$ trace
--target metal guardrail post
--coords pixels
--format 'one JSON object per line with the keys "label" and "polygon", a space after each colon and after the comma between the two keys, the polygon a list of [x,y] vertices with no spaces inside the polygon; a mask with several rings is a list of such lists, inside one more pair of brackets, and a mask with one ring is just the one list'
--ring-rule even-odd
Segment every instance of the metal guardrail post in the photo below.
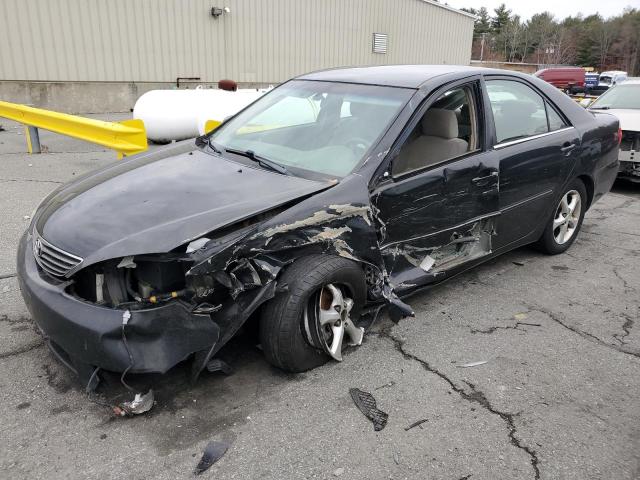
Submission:
{"label": "metal guardrail post", "polygon": [[28,153],[33,154],[41,154],[41,146],[39,136],[39,132],[38,128],[31,126],[25,125],[25,133],[27,144]]}

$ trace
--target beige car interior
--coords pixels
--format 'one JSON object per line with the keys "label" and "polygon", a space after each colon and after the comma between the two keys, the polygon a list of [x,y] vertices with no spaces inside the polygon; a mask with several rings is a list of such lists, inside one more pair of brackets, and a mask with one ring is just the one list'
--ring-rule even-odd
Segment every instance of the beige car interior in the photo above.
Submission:
{"label": "beige car interior", "polygon": [[476,130],[475,111],[474,105],[470,91],[466,88],[457,90],[458,95],[464,91],[462,105],[447,105],[451,108],[436,108],[446,101],[448,96],[454,96],[450,91],[434,102],[435,106],[428,109],[403,146],[393,164],[393,175],[400,174],[424,168],[465,154],[475,148],[477,134]]}

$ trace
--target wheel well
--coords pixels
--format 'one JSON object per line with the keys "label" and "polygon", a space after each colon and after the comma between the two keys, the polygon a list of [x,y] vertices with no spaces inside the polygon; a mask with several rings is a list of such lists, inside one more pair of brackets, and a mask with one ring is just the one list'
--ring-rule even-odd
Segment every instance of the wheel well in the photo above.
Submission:
{"label": "wheel well", "polygon": [[592,178],[587,175],[581,175],[577,177],[577,178],[582,181],[585,186],[587,193],[587,209],[590,207],[593,199],[594,193],[594,184]]}

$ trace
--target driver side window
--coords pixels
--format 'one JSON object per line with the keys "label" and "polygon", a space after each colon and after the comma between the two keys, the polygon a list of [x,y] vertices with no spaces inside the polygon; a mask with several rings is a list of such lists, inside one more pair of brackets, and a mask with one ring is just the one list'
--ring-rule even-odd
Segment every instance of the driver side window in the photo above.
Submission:
{"label": "driver side window", "polygon": [[464,155],[478,148],[478,128],[475,97],[474,92],[471,86],[467,85],[452,89],[444,93],[428,108],[403,145],[398,156],[394,160],[392,170],[394,176],[421,169]]}

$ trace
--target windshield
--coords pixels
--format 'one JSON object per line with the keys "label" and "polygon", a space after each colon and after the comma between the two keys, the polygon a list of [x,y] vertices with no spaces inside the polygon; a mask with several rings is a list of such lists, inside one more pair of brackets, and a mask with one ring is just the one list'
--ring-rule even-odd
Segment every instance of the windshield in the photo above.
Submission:
{"label": "windshield", "polygon": [[262,97],[245,110],[213,132],[210,137],[214,144],[233,151],[250,151],[255,155],[282,165],[291,173],[304,176],[305,172],[342,177],[353,171],[363,159],[367,152],[381,136],[415,91],[409,89],[342,83],[296,80],[288,82]]}
{"label": "windshield", "polygon": [[609,90],[599,97],[590,107],[593,109],[603,108],[618,109],[640,109],[640,84],[621,84]]}

